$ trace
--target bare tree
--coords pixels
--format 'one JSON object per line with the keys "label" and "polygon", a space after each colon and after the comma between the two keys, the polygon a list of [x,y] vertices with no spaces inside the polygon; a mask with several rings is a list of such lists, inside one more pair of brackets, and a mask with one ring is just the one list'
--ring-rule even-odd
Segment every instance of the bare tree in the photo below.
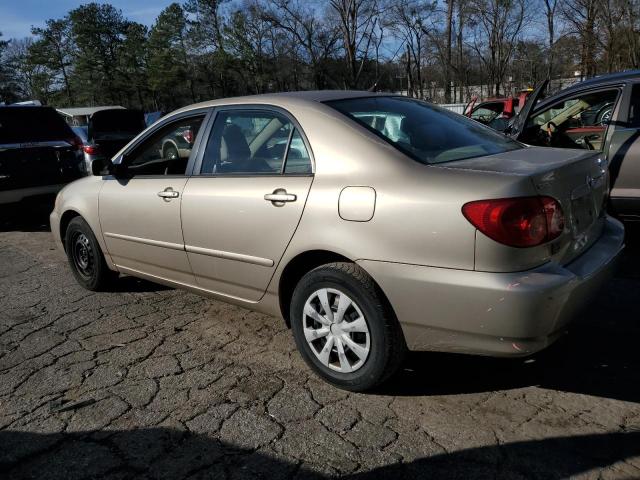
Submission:
{"label": "bare tree", "polygon": [[292,45],[297,45],[302,51],[302,56],[310,63],[314,82],[315,88],[320,89],[326,88],[328,83],[325,65],[328,59],[332,57],[336,52],[339,35],[339,29],[329,23],[307,5],[299,1],[281,0],[270,0],[270,7],[264,13],[265,18],[273,24],[284,31],[291,39]]}
{"label": "bare tree", "polygon": [[430,2],[423,0],[409,0],[404,2],[399,2],[390,8],[388,21],[391,28],[397,37],[405,43],[406,47],[407,75],[411,88],[408,88],[408,94],[414,97],[425,98],[423,75],[423,60],[425,53],[425,45],[427,41],[429,18],[434,13],[434,5]]}
{"label": "bare tree", "polygon": [[474,33],[473,47],[486,69],[489,77],[489,83],[492,87],[495,95],[499,95],[507,68],[512,57],[517,38],[521,33],[524,25],[529,23],[529,18],[526,6],[526,0],[474,0],[472,4],[472,11],[477,20],[477,26]]}
{"label": "bare tree", "polygon": [[596,51],[596,24],[598,12],[601,3],[600,0],[566,0],[562,6],[563,17],[572,30],[571,32],[580,38],[581,46],[580,62],[581,66],[581,78],[588,78],[593,77],[596,73],[596,63],[595,59]]}
{"label": "bare tree", "polygon": [[339,26],[342,36],[342,44],[344,51],[347,70],[346,87],[351,88],[357,88],[364,67],[369,58],[371,47],[375,37],[375,31],[381,9],[379,0],[330,0],[330,5],[338,17]]}
{"label": "bare tree", "polygon": [[547,59],[548,63],[547,72],[547,79],[552,79],[554,55],[555,31],[556,16],[558,4],[558,0],[543,0],[545,16],[547,26],[548,38],[547,37],[548,47]]}

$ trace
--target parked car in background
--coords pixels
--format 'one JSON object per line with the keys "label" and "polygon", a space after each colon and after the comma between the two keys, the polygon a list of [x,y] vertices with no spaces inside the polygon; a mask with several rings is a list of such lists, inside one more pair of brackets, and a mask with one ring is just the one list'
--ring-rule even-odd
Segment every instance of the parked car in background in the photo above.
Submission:
{"label": "parked car in background", "polygon": [[[441,350],[499,356],[526,356],[551,344],[605,282],[623,245],[624,228],[604,212],[608,181],[596,152],[528,147],[463,116],[414,99],[366,92],[320,91],[233,98],[198,104],[167,115],[123,149],[113,160],[107,176],[85,178],[60,191],[50,219],[53,236],[66,255],[76,280],[88,290],[103,290],[119,271],[285,318],[303,358],[323,379],[348,390],[365,390],[385,381],[400,366],[405,350]],[[187,129],[194,138],[187,160],[166,155],[163,140],[182,136]]]}
{"label": "parked car in background", "polygon": [[84,154],[84,168],[87,175],[92,174],[91,166],[94,161],[98,160],[107,161],[146,127],[143,112],[136,110],[119,108],[115,109],[101,109],[88,116],[88,124],[83,126],[72,126],[73,131],[82,139],[82,147]]}
{"label": "parked car in background", "polygon": [[125,107],[117,105],[113,106],[105,106],[83,107],[59,108],[57,110],[63,117],[68,124],[73,127],[87,127],[91,116],[98,111],[105,110],[124,109]]}
{"label": "parked car in background", "polygon": [[528,89],[520,92],[517,97],[492,98],[484,101],[476,105],[478,98],[474,96],[465,108],[464,115],[497,130],[501,131],[505,129],[508,123],[509,119],[513,118],[524,106],[529,95],[533,89]]}
{"label": "parked car in background", "polygon": [[53,108],[39,106],[1,106],[0,111],[0,205],[13,204],[29,199],[53,197],[65,184],[83,176],[83,160],[80,140]]}
{"label": "parked car in background", "polygon": [[640,221],[640,69],[598,77],[581,82],[541,101],[547,82],[540,85],[530,97],[525,107],[506,130],[510,136],[531,145],[588,150],[599,153],[604,165],[608,165],[611,185],[610,210],[625,221]]}

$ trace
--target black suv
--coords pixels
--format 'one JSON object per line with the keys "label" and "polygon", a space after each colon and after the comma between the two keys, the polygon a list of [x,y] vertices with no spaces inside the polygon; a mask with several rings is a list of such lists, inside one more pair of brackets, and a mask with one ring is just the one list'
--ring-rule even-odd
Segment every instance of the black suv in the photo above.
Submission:
{"label": "black suv", "polygon": [[84,175],[83,162],[82,142],[73,132],[60,115],[53,108],[34,106],[1,106],[0,111],[0,207],[30,199],[42,198],[53,199],[55,194],[66,184]]}

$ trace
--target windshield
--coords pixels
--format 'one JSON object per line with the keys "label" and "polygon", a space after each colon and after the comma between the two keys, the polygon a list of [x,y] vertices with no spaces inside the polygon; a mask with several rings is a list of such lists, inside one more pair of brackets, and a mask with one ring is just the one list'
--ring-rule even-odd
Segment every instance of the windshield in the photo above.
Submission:
{"label": "windshield", "polygon": [[73,135],[66,123],[56,111],[48,107],[28,107],[0,107],[0,144],[24,143],[66,140],[70,139]]}
{"label": "windshield", "polygon": [[434,164],[500,153],[524,147],[520,144],[493,130],[463,116],[420,101],[403,97],[365,97],[327,102],[325,103],[351,118],[375,133],[398,149],[416,160],[426,164]]}

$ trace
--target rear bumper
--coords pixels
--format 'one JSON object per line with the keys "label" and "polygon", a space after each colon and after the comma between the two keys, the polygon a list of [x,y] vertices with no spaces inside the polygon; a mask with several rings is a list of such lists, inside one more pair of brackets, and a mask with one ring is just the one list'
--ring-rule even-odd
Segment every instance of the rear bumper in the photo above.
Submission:
{"label": "rear bumper", "polygon": [[621,223],[608,217],[602,235],[594,245],[571,263],[563,266],[550,263],[528,271],[509,273],[496,273],[459,270],[365,260],[358,262],[378,283],[389,299],[401,324],[409,348],[413,350],[441,350],[500,356],[523,356],[545,348],[564,333],[565,327],[595,296],[602,285],[611,277],[615,262],[624,246],[624,229]]}

